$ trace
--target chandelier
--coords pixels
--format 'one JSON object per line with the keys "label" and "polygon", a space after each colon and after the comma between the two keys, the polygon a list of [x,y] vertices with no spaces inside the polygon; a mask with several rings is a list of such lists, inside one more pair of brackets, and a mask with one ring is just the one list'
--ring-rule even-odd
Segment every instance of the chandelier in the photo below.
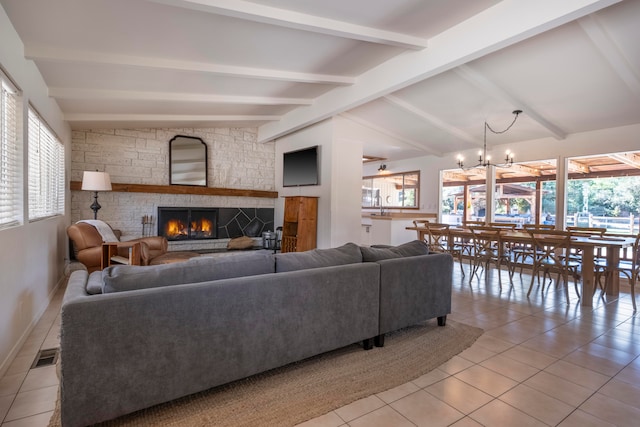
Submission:
{"label": "chandelier", "polygon": [[[507,132],[515,123],[518,117],[518,115],[522,113],[522,110],[514,110],[513,113],[515,116],[511,124],[505,129],[501,131],[495,131],[485,120],[484,125],[484,131],[483,150],[478,152],[479,157],[478,162],[475,166],[466,169],[491,166],[508,167],[512,166],[514,158],[514,153],[509,150],[506,151],[504,163],[498,164],[491,163],[491,159],[489,155],[487,155],[487,145],[486,141],[487,133],[487,129],[494,134],[502,134]],[[463,162],[464,160],[463,156],[459,154],[457,157],[457,163],[460,169],[465,169]]]}

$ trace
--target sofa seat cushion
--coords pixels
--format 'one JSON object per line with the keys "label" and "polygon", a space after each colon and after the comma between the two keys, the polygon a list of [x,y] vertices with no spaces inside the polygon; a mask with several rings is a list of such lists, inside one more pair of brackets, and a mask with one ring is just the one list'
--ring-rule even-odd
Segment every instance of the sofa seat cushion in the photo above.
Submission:
{"label": "sofa seat cushion", "polygon": [[423,241],[415,240],[404,244],[393,247],[360,247],[362,257],[364,262],[374,262],[387,259],[407,257],[426,255],[430,253],[427,244]]}
{"label": "sofa seat cushion", "polygon": [[273,254],[268,251],[254,251],[250,253],[239,253],[231,256],[217,257],[202,257],[192,258],[184,262],[157,265],[153,266],[141,266],[121,265],[108,267],[102,271],[103,293],[117,292],[156,287],[176,285],[263,274],[274,273],[275,269]]}
{"label": "sofa seat cushion", "polygon": [[348,243],[340,247],[327,249],[318,249],[302,252],[298,252],[280,253],[275,255],[276,265],[276,272],[283,272],[300,270],[357,263],[362,263],[362,255],[360,251],[359,246],[353,243]]}

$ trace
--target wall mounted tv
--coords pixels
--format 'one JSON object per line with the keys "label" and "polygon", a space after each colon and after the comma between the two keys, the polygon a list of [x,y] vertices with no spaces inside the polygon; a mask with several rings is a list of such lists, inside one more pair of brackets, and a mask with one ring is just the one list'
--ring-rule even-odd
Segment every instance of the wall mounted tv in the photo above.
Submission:
{"label": "wall mounted tv", "polygon": [[318,145],[309,148],[283,153],[283,187],[319,185]]}

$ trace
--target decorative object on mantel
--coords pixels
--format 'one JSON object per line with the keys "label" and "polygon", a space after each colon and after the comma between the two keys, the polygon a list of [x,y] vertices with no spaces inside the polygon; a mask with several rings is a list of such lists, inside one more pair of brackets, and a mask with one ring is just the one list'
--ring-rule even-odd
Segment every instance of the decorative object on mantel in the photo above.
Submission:
{"label": "decorative object on mantel", "polygon": [[94,201],[90,207],[94,213],[94,219],[97,219],[97,211],[102,207],[98,202],[98,191],[111,191],[112,187],[109,174],[105,172],[101,172],[97,171],[84,171],[81,190],[94,191]]}
{"label": "decorative object on mantel", "polygon": [[457,162],[460,169],[468,169],[491,166],[508,167],[512,166],[514,158],[514,153],[509,150],[506,151],[504,163],[498,164],[491,163],[491,158],[487,154],[487,145],[486,140],[488,128],[493,134],[502,134],[507,132],[515,123],[518,117],[522,112],[522,110],[514,110],[512,113],[516,116],[508,127],[501,131],[494,131],[491,127],[485,120],[484,127],[483,150],[478,153],[479,157],[478,164],[474,166],[465,168],[463,163],[464,159],[460,153],[457,157]]}
{"label": "decorative object on mantel", "polygon": [[169,172],[170,180],[170,184],[174,185],[207,186],[208,170],[208,164],[207,145],[201,138],[181,135],[177,135],[169,141],[169,162],[170,168]]}

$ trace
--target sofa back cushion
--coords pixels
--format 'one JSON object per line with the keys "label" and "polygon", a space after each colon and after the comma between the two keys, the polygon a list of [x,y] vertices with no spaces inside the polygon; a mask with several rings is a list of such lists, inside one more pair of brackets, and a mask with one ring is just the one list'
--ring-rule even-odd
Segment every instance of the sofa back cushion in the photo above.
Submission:
{"label": "sofa back cushion", "polygon": [[362,255],[360,251],[359,246],[353,243],[348,243],[340,247],[327,249],[318,249],[302,252],[279,253],[275,255],[276,267],[276,272],[283,272],[300,270],[357,263],[362,263]]}
{"label": "sofa back cushion", "polygon": [[108,267],[102,271],[103,293],[115,292],[200,282],[271,273],[275,273],[275,265],[273,254],[268,251],[256,251],[247,253],[241,253],[218,257],[197,257],[184,262],[151,266],[138,266],[122,265]]}
{"label": "sofa back cushion", "polygon": [[393,247],[360,247],[362,257],[364,262],[373,262],[387,259],[417,256],[430,254],[429,253],[428,245],[423,241],[416,240]]}

